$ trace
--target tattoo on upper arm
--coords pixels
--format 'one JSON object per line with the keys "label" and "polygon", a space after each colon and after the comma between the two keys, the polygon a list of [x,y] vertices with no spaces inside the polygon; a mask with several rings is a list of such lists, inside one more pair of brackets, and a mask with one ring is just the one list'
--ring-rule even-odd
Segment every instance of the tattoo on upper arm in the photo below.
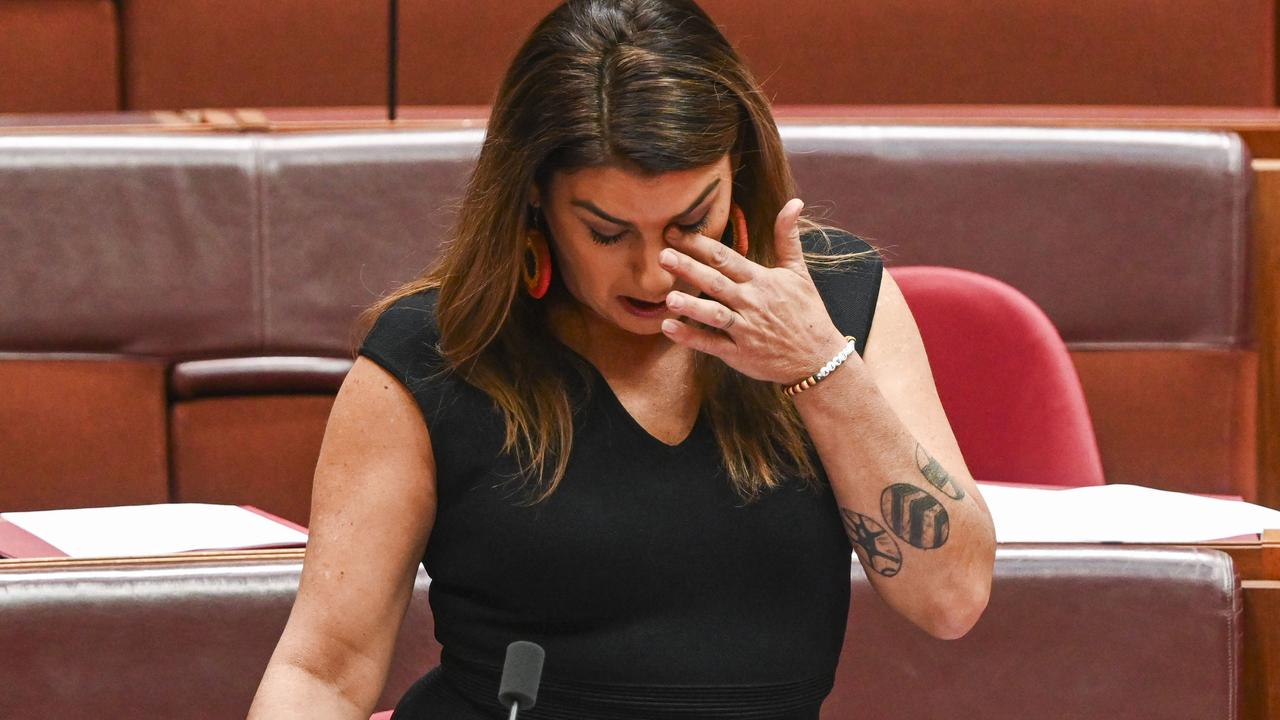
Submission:
{"label": "tattoo on upper arm", "polygon": [[898,545],[883,527],[867,516],[841,507],[844,525],[855,550],[864,566],[885,577],[891,577],[899,573],[902,562],[902,555]]}
{"label": "tattoo on upper arm", "polygon": [[916,463],[921,473],[930,484],[949,497],[956,500],[962,500],[966,495],[963,489],[938,461],[934,458],[918,443],[916,449]]}

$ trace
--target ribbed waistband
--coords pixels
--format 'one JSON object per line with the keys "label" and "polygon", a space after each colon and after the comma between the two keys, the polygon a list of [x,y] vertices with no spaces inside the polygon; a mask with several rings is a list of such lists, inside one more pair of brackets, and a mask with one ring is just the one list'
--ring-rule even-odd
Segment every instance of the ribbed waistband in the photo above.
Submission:
{"label": "ribbed waistband", "polygon": [[[564,680],[543,676],[534,708],[520,712],[520,717],[532,720],[649,720],[653,718],[749,718],[755,720],[815,720],[821,704],[833,687],[834,677],[824,676],[797,682],[732,686],[716,685],[672,685],[606,684]],[[444,679],[470,701],[482,707],[500,708],[497,697],[502,668],[462,660],[446,655],[441,664]]]}

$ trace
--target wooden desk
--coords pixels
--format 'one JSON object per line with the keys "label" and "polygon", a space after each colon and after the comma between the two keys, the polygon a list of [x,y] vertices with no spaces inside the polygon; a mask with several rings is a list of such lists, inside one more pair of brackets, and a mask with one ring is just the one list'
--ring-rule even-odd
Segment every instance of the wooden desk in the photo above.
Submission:
{"label": "wooden desk", "polygon": [[1280,720],[1280,530],[1268,530],[1258,542],[1206,543],[1202,545],[1225,551],[1232,557],[1241,579],[1243,599],[1243,633],[1240,717],[1244,720]]}

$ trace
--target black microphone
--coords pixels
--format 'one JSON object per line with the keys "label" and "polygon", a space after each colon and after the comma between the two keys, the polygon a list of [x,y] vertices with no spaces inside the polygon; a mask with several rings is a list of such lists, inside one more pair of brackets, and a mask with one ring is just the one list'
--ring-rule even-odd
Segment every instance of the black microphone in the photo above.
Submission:
{"label": "black microphone", "polygon": [[545,650],[535,643],[524,641],[514,641],[507,648],[498,696],[501,704],[505,707],[510,707],[510,720],[515,720],[519,709],[532,709],[535,703],[545,656]]}

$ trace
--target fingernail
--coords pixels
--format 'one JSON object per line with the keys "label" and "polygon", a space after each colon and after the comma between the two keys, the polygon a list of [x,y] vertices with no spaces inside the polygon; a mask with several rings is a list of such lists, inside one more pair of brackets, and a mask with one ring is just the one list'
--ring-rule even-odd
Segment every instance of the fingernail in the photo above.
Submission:
{"label": "fingernail", "polygon": [[673,266],[676,262],[675,252],[670,249],[665,249],[660,253],[659,262],[666,266]]}
{"label": "fingernail", "polygon": [[662,330],[667,333],[675,333],[678,327],[678,322],[670,319],[666,319],[662,321],[661,326]]}
{"label": "fingernail", "polygon": [[669,308],[677,309],[683,306],[683,299],[678,295],[672,294],[667,297],[666,303]]}

